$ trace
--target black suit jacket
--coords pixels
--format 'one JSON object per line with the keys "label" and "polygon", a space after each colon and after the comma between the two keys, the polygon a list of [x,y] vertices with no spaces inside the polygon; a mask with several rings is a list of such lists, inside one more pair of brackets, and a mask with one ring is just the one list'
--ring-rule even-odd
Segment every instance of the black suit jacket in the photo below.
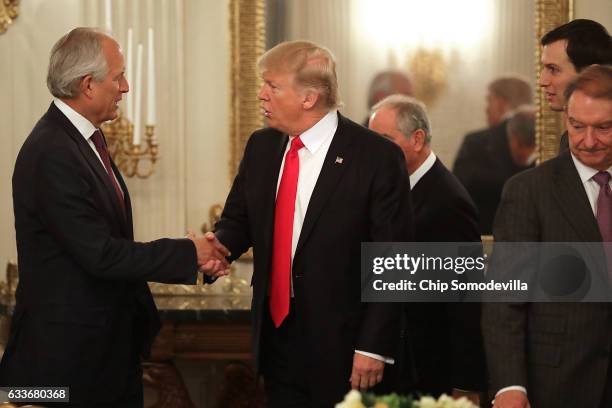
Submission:
{"label": "black suit jacket", "polygon": [[[405,322],[404,333],[407,361],[404,368],[405,385],[412,392],[417,391],[438,396],[443,393],[451,394],[453,388],[464,390],[481,391],[486,388],[484,353],[480,325],[480,305],[476,303],[406,303],[405,308]],[[432,167],[416,184],[412,190],[412,196],[415,219],[415,239],[420,242],[480,242],[476,209],[467,192],[454,175],[453,176],[438,158]]]}
{"label": "black suit jacket", "polygon": [[[409,181],[402,152],[395,144],[339,115],[339,123],[310,199],[294,257],[292,271],[297,327],[303,334],[303,351],[310,366],[309,382],[305,385],[316,400],[326,402],[339,401],[348,389],[354,349],[391,357],[397,356],[400,307],[391,303],[360,303],[360,249],[362,242],[381,241],[411,241],[413,236]],[[252,306],[253,324],[253,350],[257,363],[261,365],[262,322],[269,313],[266,299],[270,278],[275,200],[278,176],[288,137],[273,129],[262,129],[254,133],[248,141],[240,167],[226,202],[222,217],[216,225],[217,237],[231,250],[233,259],[252,246],[254,251],[253,298]]]}
{"label": "black suit jacket", "polygon": [[53,103],[26,140],[18,155],[13,176],[13,199],[20,278],[8,344],[0,365],[0,384],[19,386],[69,386],[71,402],[89,403],[115,400],[121,396],[138,374],[141,353],[147,353],[160,326],[158,315],[146,280],[173,283],[194,283],[197,266],[195,246],[188,240],[163,239],[146,243],[135,243],[133,237],[130,200],[126,185],[113,163],[114,171],[125,194],[126,219],[123,214],[108,175],[103,166],[85,139]]}
{"label": "black suit jacket", "polygon": [[507,133],[507,120],[499,124],[486,129],[474,132],[466,135],[457,155],[453,168],[453,172],[464,186],[474,201],[479,212],[480,234],[491,234],[494,216],[499,204],[504,183],[513,175],[528,168],[515,165],[511,156]]}
{"label": "black suit jacket", "polygon": [[[518,385],[526,387],[532,408],[575,406],[590,408],[599,408],[610,364],[612,341],[612,310],[609,303],[540,303],[512,304],[491,303],[483,305],[483,331],[492,394],[507,386]],[[507,182],[495,223],[494,235],[497,242],[600,242],[601,236],[584,188],[568,151],[536,168],[516,176]],[[601,286],[609,283],[593,281],[592,285]]]}

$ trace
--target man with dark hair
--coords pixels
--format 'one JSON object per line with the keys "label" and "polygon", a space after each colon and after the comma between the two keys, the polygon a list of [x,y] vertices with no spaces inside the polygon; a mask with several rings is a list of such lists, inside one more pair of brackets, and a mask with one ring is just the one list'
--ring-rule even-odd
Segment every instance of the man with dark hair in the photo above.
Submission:
{"label": "man with dark hair", "polygon": [[[487,303],[483,305],[483,331],[491,391],[495,394],[495,408],[568,407],[606,408],[612,406],[612,308],[610,303],[545,303]],[[564,116],[569,136],[569,150],[533,169],[511,179],[506,185],[495,221],[494,235],[496,242],[605,242],[607,246],[612,240],[612,195],[611,191],[612,153],[612,67],[595,65],[583,70],[567,88],[565,96],[568,101]],[[612,285],[611,277],[593,275],[592,286]]]}
{"label": "man with dark hair", "polygon": [[[604,26],[592,20],[582,19],[577,19],[557,27],[546,34],[541,38],[542,52],[541,61],[543,66],[540,76],[539,83],[552,110],[561,112],[565,104],[564,91],[567,86],[581,70],[592,64],[612,64],[612,39]],[[563,132],[560,142],[560,150],[565,151],[568,147],[567,132]]]}

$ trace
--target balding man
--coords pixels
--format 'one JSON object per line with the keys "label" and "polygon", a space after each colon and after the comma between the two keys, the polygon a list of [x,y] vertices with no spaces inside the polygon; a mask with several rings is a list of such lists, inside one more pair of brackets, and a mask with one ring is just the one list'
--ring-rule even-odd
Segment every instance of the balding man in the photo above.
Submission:
{"label": "balding man", "polygon": [[[610,303],[545,303],[488,303],[483,305],[483,330],[491,388],[495,401],[495,408],[564,407],[606,408],[612,406],[612,308]],[[612,66],[592,66],[585,69],[566,87],[564,99],[568,101],[565,112],[565,121],[569,136],[569,150],[535,168],[514,177],[506,185],[495,222],[494,237],[496,242],[605,242],[608,246],[612,240]],[[588,278],[591,286],[612,288],[612,277],[593,273]],[[517,256],[522,269],[537,266],[533,264],[527,265]],[[558,270],[560,279],[563,271]]]}
{"label": "balding man", "polygon": [[[397,70],[384,70],[377,73],[371,81],[368,91],[368,100],[367,98],[368,109],[370,112],[374,105],[383,99],[391,95],[397,94],[409,96],[413,96],[413,86],[411,80],[404,72]],[[367,127],[369,120],[368,116],[362,124]]]}
{"label": "balding man", "polygon": [[[430,146],[431,130],[424,104],[414,98],[402,95],[391,95],[374,106],[370,121],[370,128],[393,141],[402,149],[410,178],[415,222],[415,240],[421,242],[480,242],[480,237],[475,206],[463,186],[435,155]],[[403,364],[399,386],[401,391],[420,392],[437,396],[443,393],[459,396],[466,395],[474,401],[478,402],[478,391],[485,391],[484,356],[479,322],[480,316],[479,304],[409,303],[404,306],[405,326],[403,330],[405,334],[403,347],[411,358]]]}

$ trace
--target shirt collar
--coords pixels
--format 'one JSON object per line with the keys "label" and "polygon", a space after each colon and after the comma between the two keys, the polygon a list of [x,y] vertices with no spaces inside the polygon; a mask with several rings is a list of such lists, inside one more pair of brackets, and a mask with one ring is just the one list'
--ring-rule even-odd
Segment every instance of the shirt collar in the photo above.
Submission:
{"label": "shirt collar", "polygon": [[[574,154],[570,152],[573,161],[580,178],[583,184],[592,179],[593,176],[599,172],[599,170],[589,167],[584,164],[574,156]],[[612,166],[606,170],[612,174]]]}
{"label": "shirt collar", "polygon": [[418,182],[433,166],[436,160],[436,155],[431,150],[430,153],[425,161],[417,168],[413,174],[409,176],[411,191]]}
{"label": "shirt collar", "polygon": [[67,104],[58,98],[54,98],[54,102],[56,106],[68,119],[76,128],[86,140],[90,140],[89,139],[97,129],[91,122]]}
{"label": "shirt collar", "polygon": [[300,135],[300,138],[304,144],[305,148],[313,155],[327,139],[333,136],[338,126],[338,119],[337,110],[331,110],[312,127],[307,130]]}

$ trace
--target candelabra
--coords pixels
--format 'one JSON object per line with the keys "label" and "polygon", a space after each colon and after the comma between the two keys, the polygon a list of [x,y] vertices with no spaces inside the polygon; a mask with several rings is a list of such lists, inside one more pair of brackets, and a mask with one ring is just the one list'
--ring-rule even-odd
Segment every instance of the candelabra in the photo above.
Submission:
{"label": "candelabra", "polygon": [[[158,159],[159,148],[154,132],[154,125],[145,125],[145,137],[144,144],[134,144],[134,125],[122,115],[119,110],[119,117],[114,121],[107,123],[102,126],[106,139],[109,153],[118,167],[124,175],[131,178],[135,176],[142,179],[147,178],[153,173],[155,164]],[[137,134],[135,140],[139,140]]]}

